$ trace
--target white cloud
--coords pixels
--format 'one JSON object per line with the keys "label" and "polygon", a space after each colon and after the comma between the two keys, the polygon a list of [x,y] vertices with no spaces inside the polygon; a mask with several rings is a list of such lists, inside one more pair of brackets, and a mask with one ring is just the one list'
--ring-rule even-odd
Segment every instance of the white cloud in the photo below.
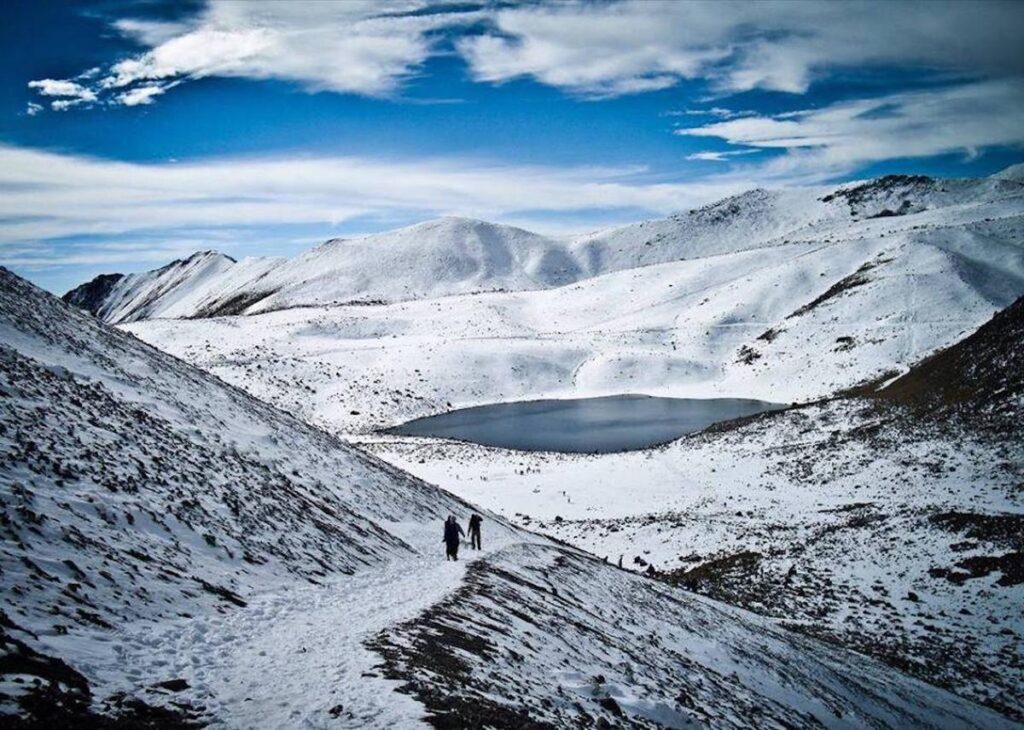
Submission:
{"label": "white cloud", "polygon": [[85,104],[88,100],[81,98],[74,99],[60,99],[52,101],[50,105],[54,111],[65,111],[68,109]]}
{"label": "white cloud", "polygon": [[162,265],[173,259],[186,257],[199,250],[210,249],[209,239],[181,237],[168,240],[147,241],[143,244],[138,241],[125,245],[111,245],[104,243],[94,243],[87,246],[66,247],[58,244],[42,242],[30,248],[18,249],[5,249],[3,253],[3,265],[37,269],[59,266],[115,265],[125,263],[127,257],[134,265]]}
{"label": "white cloud", "polygon": [[402,162],[346,157],[306,159],[243,159],[153,164],[117,162],[0,145],[0,229],[0,261],[7,256],[10,248],[76,235],[104,236],[189,230],[192,237],[232,226],[321,225],[326,238],[332,225],[367,216],[400,216],[422,219],[451,213],[496,220],[527,216],[558,218],[559,213],[573,216],[629,209],[655,216],[685,209],[742,189],[743,183],[669,184],[645,181],[642,169],[537,167],[493,164],[469,160],[426,160]]}
{"label": "white cloud", "polygon": [[[53,79],[43,79],[29,82],[27,86],[37,90],[40,95],[48,97],[58,97],[49,104],[54,111],[64,111],[70,108],[81,105],[89,105],[97,101],[97,94],[92,90],[74,81]],[[28,110],[29,115],[35,115],[41,110],[41,106],[37,104],[30,104]]]}
{"label": "white cloud", "polygon": [[690,117],[708,116],[723,119],[727,119],[739,116],[746,116],[756,114],[756,112],[745,110],[737,111],[721,107],[712,107],[706,109],[690,108],[665,112],[663,116]]}
{"label": "white cloud", "polygon": [[274,42],[272,31],[261,28],[245,28],[226,30],[201,27],[179,36],[172,38],[149,52],[138,57],[124,60],[114,65],[102,82],[104,88],[122,88],[138,81],[160,80],[184,76],[192,77],[242,75],[244,70],[256,71],[250,67],[258,57],[269,52]]}
{"label": "white cloud", "polygon": [[380,96],[392,94],[433,55],[450,52],[437,38],[437,31],[462,31],[456,47],[479,82],[499,83],[523,77],[589,97],[607,97],[668,88],[685,78],[704,78],[722,93],[759,88],[803,93],[815,79],[836,70],[877,65],[961,71],[978,77],[1024,74],[1024,55],[1019,51],[1024,25],[1019,3],[994,0],[937,3],[873,0],[826,2],[767,0],[756,2],[614,0],[610,2],[556,2],[464,9],[430,0],[303,2],[296,0],[211,0],[194,17],[172,23],[122,18],[113,27],[148,48],[91,76],[33,82],[41,90],[88,81],[88,91],[114,96],[114,103],[139,98],[128,93],[134,85],[217,76],[293,80],[308,90]]}
{"label": "white cloud", "polygon": [[693,161],[706,161],[727,162],[733,157],[756,153],[760,150],[752,149],[747,149],[743,150],[713,151],[702,151],[688,155],[685,159]]}
{"label": "white cloud", "polygon": [[878,64],[913,65],[978,73],[1013,74],[1024,72],[1024,55],[1018,50],[1024,33],[1024,15],[1016,2],[796,2],[763,0],[759,2],[654,2],[628,0],[606,3],[577,2],[516,6],[494,13],[492,32],[463,39],[458,46],[480,81],[499,82],[525,76],[584,95],[605,96],[670,85],[683,78],[705,77],[726,92],[758,88],[803,93],[817,75],[836,69]]}
{"label": "white cloud", "polygon": [[996,146],[1024,146],[1024,80],[1010,79],[979,82],[838,103],[823,108],[789,113],[772,117],[752,116],[719,121],[694,128],[676,130],[675,134],[722,139],[731,144],[788,151],[762,167],[758,174],[788,179],[812,177],[822,178],[847,173],[872,162],[889,159],[923,157],[952,153],[977,154],[978,150]]}
{"label": "white cloud", "polygon": [[28,102],[25,112],[28,116],[35,116],[43,110],[43,106],[37,103],[33,102]]}
{"label": "white cloud", "polygon": [[145,86],[138,86],[120,94],[114,97],[116,102],[125,106],[132,106],[147,105],[153,103],[154,98],[164,93],[175,84],[153,84]]}
{"label": "white cloud", "polygon": [[694,77],[706,66],[724,60],[729,50],[685,41],[700,33],[702,29],[685,23],[678,6],[671,3],[645,3],[621,2],[600,5],[585,3],[518,7],[501,10],[493,16],[494,32],[462,39],[457,46],[469,63],[476,80],[498,83],[527,75],[546,84],[594,96],[606,96],[669,87],[683,77]]}
{"label": "white cloud", "polygon": [[[114,63],[93,81],[90,93],[104,94],[111,103],[129,105],[151,103],[154,97],[171,87],[169,83],[214,76],[288,80],[300,83],[309,91],[330,91],[382,97],[393,92],[435,51],[431,31],[472,21],[477,15],[470,11],[419,13],[430,5],[424,0],[321,2],[296,2],[285,0],[211,0],[199,14],[187,21],[173,23],[122,19],[113,24],[120,32],[149,47],[147,51]],[[46,80],[36,84],[71,84],[75,82]]]}
{"label": "white cloud", "polygon": [[59,97],[70,97],[79,99],[83,101],[95,101],[97,97],[93,91],[72,80],[43,79],[28,82],[28,87],[36,89],[42,96]]}

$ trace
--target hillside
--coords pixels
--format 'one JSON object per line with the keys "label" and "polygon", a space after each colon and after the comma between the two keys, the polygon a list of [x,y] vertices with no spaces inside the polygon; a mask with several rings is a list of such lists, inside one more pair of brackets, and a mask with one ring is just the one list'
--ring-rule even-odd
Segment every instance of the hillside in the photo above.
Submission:
{"label": "hillside", "polygon": [[[842,187],[827,204],[805,191],[751,194],[762,210],[796,210],[795,197],[832,211],[829,225],[805,227],[799,237],[755,241],[748,250],[698,249],[698,257],[616,271],[551,289],[449,296],[388,304],[300,308],[244,317],[136,322],[126,326],[136,335],[298,416],[337,433],[363,433],[441,411],[502,401],[606,395],[628,392],[684,397],[741,397],[786,403],[821,398],[877,378],[898,374],[934,352],[963,338],[1024,292],[1024,185],[989,181],[949,182],[945,193],[937,181],[882,179],[876,182]],[[687,241],[711,240],[740,249],[749,239],[733,237],[739,220],[746,230],[778,231],[745,206],[742,213],[711,223],[706,211],[692,216],[704,233],[639,249],[672,249],[671,257],[684,257]],[[877,218],[877,211],[915,199],[915,212]],[[923,184],[930,193],[911,198]]]}
{"label": "hillside", "polygon": [[[363,238],[332,240],[285,263],[249,287],[255,296],[266,296],[244,310],[249,313],[299,306],[345,303],[355,300],[372,301],[398,301],[480,291],[533,289],[557,286],[574,280],[579,276],[575,264],[553,241],[525,230],[468,219],[449,217]],[[220,313],[213,304],[203,315]]]}
{"label": "hillside", "polygon": [[0,445],[3,455],[2,573],[4,626],[39,652],[67,659],[108,692],[133,690],[172,677],[119,672],[117,665],[133,647],[109,641],[111,631],[152,632],[154,624],[180,626],[183,617],[227,612],[248,605],[258,594],[283,586],[318,585],[398,560],[413,559],[426,544],[433,547],[436,526],[448,513],[466,514],[466,504],[375,460],[128,336],[100,325],[95,319],[65,305],[0,269]]}
{"label": "hillside", "polygon": [[426,439],[366,439],[363,446],[413,472],[526,525],[672,583],[777,619],[787,626],[879,658],[903,670],[995,707],[1020,721],[1024,716],[1024,664],[1021,659],[1024,624],[1019,608],[1024,602],[1024,423],[1024,367],[1024,299],[1019,299],[966,339],[924,361],[883,389],[864,388],[861,397],[844,397],[728,425],[646,452],[592,456],[510,452]]}
{"label": "hillside", "polygon": [[483,711],[500,727],[600,722],[683,727],[704,719],[736,727],[782,727],[797,724],[998,728],[1011,726],[992,712],[874,662],[779,628],[768,621],[618,570],[576,550],[512,528],[486,512],[486,552],[451,564],[437,556],[438,521],[450,511],[465,519],[467,505],[102,324],[0,269],[0,436],[3,500],[1,709],[7,723],[83,727],[179,727],[200,722],[238,726],[415,726],[474,727]]}
{"label": "hillside", "polygon": [[929,358],[904,375],[872,394],[877,398],[908,406],[933,418],[952,418],[969,423],[975,429],[1013,435],[1021,428],[1020,416],[1024,408],[1024,297],[1000,312],[967,339]]}
{"label": "hillside", "polygon": [[1019,181],[1008,171],[1003,177],[984,179],[942,179],[923,176],[891,175],[859,183],[850,183],[834,188],[808,188],[784,190],[755,189],[669,218],[618,227],[583,236],[573,242],[571,249],[591,275],[674,261],[707,257],[810,239],[828,241],[831,236],[847,237],[863,221],[979,204],[1020,195]]}

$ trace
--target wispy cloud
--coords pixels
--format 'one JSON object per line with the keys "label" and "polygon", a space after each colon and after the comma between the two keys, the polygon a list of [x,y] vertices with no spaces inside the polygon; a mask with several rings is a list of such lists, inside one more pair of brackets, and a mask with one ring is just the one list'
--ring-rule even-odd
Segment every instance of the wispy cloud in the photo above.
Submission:
{"label": "wispy cloud", "polygon": [[749,110],[734,110],[722,107],[711,107],[709,108],[688,108],[680,110],[671,110],[663,113],[663,116],[676,117],[711,117],[721,119],[726,119],[756,114],[756,112]]}
{"label": "wispy cloud", "polygon": [[155,83],[147,85],[137,86],[115,96],[114,100],[119,104],[130,107],[151,104],[159,96],[165,93],[168,89],[173,87],[176,83],[155,84]]}
{"label": "wispy cloud", "polygon": [[[91,89],[75,81],[52,79],[42,79],[28,82],[28,86],[36,90],[41,96],[50,97],[57,97],[49,104],[54,111],[63,111],[75,106],[94,103],[97,99],[97,93]],[[34,108],[30,107],[29,115],[34,115],[41,111],[41,106],[36,104]]]}
{"label": "wispy cloud", "polygon": [[[626,168],[517,166],[461,159],[396,161],[342,157],[310,159],[236,159],[181,163],[143,164],[111,161],[0,145],[0,233],[0,261],[10,261],[11,251],[19,251],[16,260],[25,261],[25,245],[54,246],[54,241],[73,236],[117,236],[134,233],[161,234],[187,229],[190,238],[203,237],[233,226],[318,225],[327,238],[331,227],[361,218],[402,216],[423,219],[439,215],[454,214],[500,220],[566,212],[575,215],[625,209],[648,215],[667,214],[737,191],[743,184],[733,181],[684,184],[651,183],[643,180],[644,169]],[[148,250],[143,240],[138,251]]]}
{"label": "wispy cloud", "polygon": [[20,249],[11,247],[4,252],[3,265],[36,270],[62,266],[120,265],[130,260],[133,266],[162,265],[176,258],[184,258],[196,252],[210,247],[210,239],[181,237],[167,240],[136,240],[127,245],[105,242],[90,242],[86,245],[58,244],[44,242]]}
{"label": "wispy cloud", "polygon": [[837,103],[818,109],[793,112],[775,116],[752,116],[730,119],[676,131],[679,135],[718,138],[734,145],[785,151],[756,170],[741,170],[740,174],[755,174],[762,178],[779,178],[788,181],[826,178],[847,173],[874,162],[897,158],[917,158],[952,153],[974,154],[977,150],[998,146],[1024,146],[1024,80],[1008,79],[955,85],[942,88]]}
{"label": "wispy cloud", "polygon": [[693,161],[704,161],[727,162],[730,158],[752,154],[761,151],[757,149],[742,149],[738,150],[712,151],[702,151],[688,155],[685,159]]}
{"label": "wispy cloud", "polygon": [[390,95],[436,50],[432,31],[471,22],[478,16],[472,11],[417,13],[431,4],[415,0],[323,2],[296,2],[285,0],[211,0],[199,14],[184,22],[162,22],[121,19],[114,23],[115,29],[150,49],[98,70],[84,87],[82,76],[67,80],[40,80],[29,84],[44,94],[58,87],[70,93],[73,88],[92,96],[81,101],[128,105],[146,104],[178,83],[212,76],[290,80],[311,91],[329,91],[374,96]]}

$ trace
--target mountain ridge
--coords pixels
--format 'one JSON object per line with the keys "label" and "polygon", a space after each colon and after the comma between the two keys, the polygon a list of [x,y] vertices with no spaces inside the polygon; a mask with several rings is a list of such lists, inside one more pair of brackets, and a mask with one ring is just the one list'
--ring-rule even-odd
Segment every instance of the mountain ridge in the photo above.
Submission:
{"label": "mountain ridge", "polygon": [[828,188],[755,189],[667,218],[614,227],[563,240],[540,235],[521,228],[457,216],[442,217],[390,231],[360,237],[331,239],[290,259],[247,259],[240,263],[227,258],[215,266],[185,266],[193,257],[150,272],[120,276],[103,275],[66,293],[65,301],[77,303],[111,324],[154,318],[186,318],[259,313],[298,306],[333,306],[355,302],[390,303],[472,293],[543,290],[572,284],[617,271],[781,245],[798,240],[856,235],[856,226],[872,219],[905,217],[946,208],[953,210],[1024,194],[1018,182],[1004,178],[942,179],[923,176],[892,175]]}

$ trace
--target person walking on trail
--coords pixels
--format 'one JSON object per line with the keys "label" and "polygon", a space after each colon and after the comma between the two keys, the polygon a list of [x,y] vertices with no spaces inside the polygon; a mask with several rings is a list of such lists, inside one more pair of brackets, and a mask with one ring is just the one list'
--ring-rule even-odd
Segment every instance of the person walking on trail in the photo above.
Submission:
{"label": "person walking on trail", "polygon": [[458,552],[460,541],[460,535],[464,537],[466,535],[452,514],[445,521],[443,542],[446,544],[446,556],[447,560],[458,560]]}
{"label": "person walking on trail", "polygon": [[481,550],[481,534],[480,530],[482,522],[482,518],[478,514],[474,513],[469,520],[469,535],[472,549],[477,550]]}

